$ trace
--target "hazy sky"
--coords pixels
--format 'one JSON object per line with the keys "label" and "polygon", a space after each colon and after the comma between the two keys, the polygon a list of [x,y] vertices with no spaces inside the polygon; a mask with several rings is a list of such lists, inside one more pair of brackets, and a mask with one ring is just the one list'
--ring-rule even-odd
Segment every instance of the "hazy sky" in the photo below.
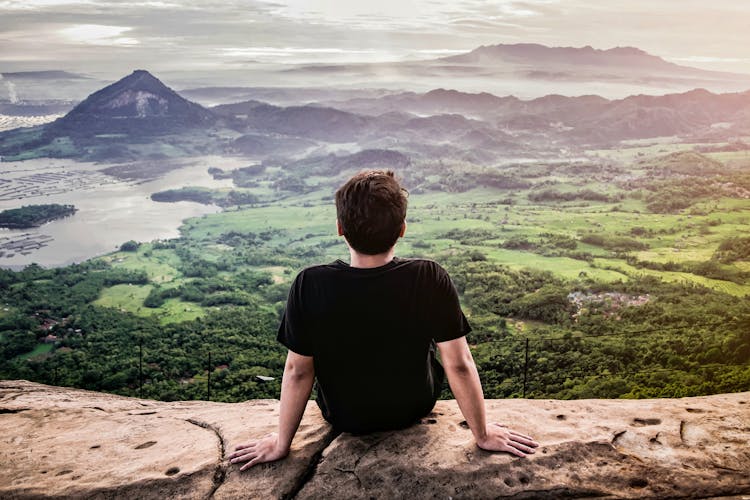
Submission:
{"label": "hazy sky", "polygon": [[130,1],[64,0],[0,0],[0,71],[40,69],[68,69],[93,74],[118,75],[137,67],[158,70],[195,69],[240,69],[254,62],[296,63],[307,62],[374,61],[431,58],[468,51],[482,44],[533,42],[556,46],[590,46],[603,49],[618,46],[635,46],[673,62],[711,69],[750,73],[750,1],[744,0],[429,0],[243,0],[134,0]]}

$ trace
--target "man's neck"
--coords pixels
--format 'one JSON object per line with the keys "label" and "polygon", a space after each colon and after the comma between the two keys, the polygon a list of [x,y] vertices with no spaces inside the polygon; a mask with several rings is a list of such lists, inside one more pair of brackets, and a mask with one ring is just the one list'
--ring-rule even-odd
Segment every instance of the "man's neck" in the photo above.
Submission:
{"label": "man's neck", "polygon": [[373,268],[382,266],[387,264],[393,260],[395,252],[394,248],[392,248],[388,251],[380,254],[374,255],[361,254],[350,248],[350,266],[357,268]]}

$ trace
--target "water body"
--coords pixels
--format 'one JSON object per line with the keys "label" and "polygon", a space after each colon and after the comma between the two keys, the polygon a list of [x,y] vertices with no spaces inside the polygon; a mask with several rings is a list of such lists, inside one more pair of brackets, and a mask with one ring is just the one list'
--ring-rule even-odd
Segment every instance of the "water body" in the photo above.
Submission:
{"label": "water body", "polygon": [[55,174],[75,172],[80,182],[68,182],[64,187],[53,182],[39,190],[43,193],[24,194],[22,199],[0,199],[0,211],[25,205],[54,203],[75,205],[78,211],[75,215],[47,223],[37,228],[18,230],[0,229],[0,241],[19,238],[27,234],[39,239],[44,235],[52,238],[48,245],[24,255],[19,252],[9,257],[7,250],[0,260],[0,267],[20,269],[29,264],[36,263],[46,267],[62,266],[81,261],[116,250],[124,241],[133,240],[142,242],[177,237],[182,220],[220,211],[220,207],[189,202],[159,203],[151,200],[149,195],[158,191],[189,186],[202,186],[212,188],[232,187],[231,179],[215,180],[207,172],[208,166],[231,169],[250,164],[247,160],[215,157],[191,158],[187,166],[167,173],[161,178],[139,184],[124,182],[97,172],[111,165],[78,162],[71,160],[40,159],[9,163],[0,163],[0,182],[18,182],[19,178],[36,174]]}

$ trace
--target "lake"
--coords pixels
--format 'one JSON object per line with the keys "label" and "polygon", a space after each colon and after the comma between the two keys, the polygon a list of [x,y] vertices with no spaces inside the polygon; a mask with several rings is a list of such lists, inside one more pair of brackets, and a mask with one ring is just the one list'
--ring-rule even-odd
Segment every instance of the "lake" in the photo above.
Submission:
{"label": "lake", "polygon": [[202,186],[212,188],[232,188],[232,179],[215,180],[206,172],[209,167],[232,169],[252,164],[246,159],[229,158],[212,156],[178,160],[186,165],[179,169],[168,172],[160,178],[140,183],[126,182],[98,172],[113,165],[88,163],[59,159],[38,159],[19,162],[0,163],[0,191],[0,211],[25,205],[54,203],[75,205],[78,211],[75,215],[47,223],[39,227],[21,230],[0,229],[0,242],[29,237],[38,240],[49,240],[47,246],[31,251],[26,255],[6,250],[0,260],[0,267],[19,269],[33,262],[46,267],[67,265],[116,250],[124,241],[133,240],[141,242],[177,237],[182,220],[220,211],[220,207],[189,202],[158,203],[151,200],[149,195],[158,191],[189,186]]}

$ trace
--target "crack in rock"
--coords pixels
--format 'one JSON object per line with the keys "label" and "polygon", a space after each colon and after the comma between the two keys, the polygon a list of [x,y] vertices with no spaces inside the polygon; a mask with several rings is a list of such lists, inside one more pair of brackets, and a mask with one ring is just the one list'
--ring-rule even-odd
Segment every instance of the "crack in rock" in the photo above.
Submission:
{"label": "crack in rock", "polygon": [[555,500],[562,498],[588,498],[609,497],[609,494],[605,492],[591,489],[579,489],[564,487],[559,488],[554,488],[547,490],[525,490],[506,497],[518,500],[544,499]]}
{"label": "crack in rock", "polygon": [[359,488],[362,488],[363,486],[362,482],[359,476],[356,471],[356,465],[355,468],[349,469],[347,469],[339,467],[334,467],[334,471],[335,470],[342,473],[348,473],[353,475],[357,481],[358,483]]}
{"label": "crack in rock", "polygon": [[14,414],[22,412],[31,410],[31,408],[14,408],[16,409],[10,408],[0,408],[0,414]]}
{"label": "crack in rock", "polygon": [[303,488],[314,476],[318,466],[322,459],[322,456],[325,451],[331,444],[341,433],[332,429],[322,438],[323,445],[318,451],[312,455],[306,468],[289,491],[281,495],[281,500],[289,500],[294,499]]}
{"label": "crack in rock", "polygon": [[217,436],[219,445],[219,457],[212,481],[212,488],[206,498],[212,499],[218,489],[225,481],[228,467],[225,461],[225,439],[218,428],[208,423],[197,420],[198,419],[188,418],[187,422],[200,427],[212,431]]}
{"label": "crack in rock", "polygon": [[334,467],[334,471],[335,470],[339,472],[352,474],[356,479],[360,488],[362,488],[363,484],[360,477],[356,470],[360,462],[371,450],[385,441],[392,435],[390,433],[379,439],[367,446],[363,453],[356,459],[352,468],[348,469],[341,467]]}

